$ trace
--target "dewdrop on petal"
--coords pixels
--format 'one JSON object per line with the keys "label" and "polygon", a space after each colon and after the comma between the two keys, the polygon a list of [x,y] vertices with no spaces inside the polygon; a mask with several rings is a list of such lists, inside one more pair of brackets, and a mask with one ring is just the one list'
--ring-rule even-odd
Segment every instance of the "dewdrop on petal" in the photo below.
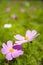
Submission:
{"label": "dewdrop on petal", "polygon": [[12,24],[4,24],[4,28],[11,28],[12,26]]}

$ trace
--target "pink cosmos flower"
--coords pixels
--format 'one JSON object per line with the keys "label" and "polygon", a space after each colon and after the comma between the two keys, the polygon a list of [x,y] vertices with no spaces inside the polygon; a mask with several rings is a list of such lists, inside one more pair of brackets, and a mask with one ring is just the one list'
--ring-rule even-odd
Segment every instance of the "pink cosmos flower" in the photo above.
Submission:
{"label": "pink cosmos flower", "polygon": [[36,7],[32,6],[31,5],[30,10],[36,10]]}
{"label": "pink cosmos flower", "polygon": [[14,43],[16,43],[21,44],[26,42],[30,42],[39,35],[41,35],[39,33],[37,34],[38,33],[34,30],[30,31],[31,30],[27,30],[26,33],[25,37],[22,36],[18,34],[15,36],[13,37],[18,40]]}
{"label": "pink cosmos flower", "polygon": [[12,13],[11,18],[12,18],[16,20],[18,19],[17,15],[13,14]]}
{"label": "pink cosmos flower", "polygon": [[26,11],[22,8],[20,8],[20,12],[24,13]]}
{"label": "pink cosmos flower", "polygon": [[6,12],[10,12],[11,9],[8,7],[6,10]]}
{"label": "pink cosmos flower", "polygon": [[12,59],[17,57],[23,54],[22,47],[22,46],[16,44],[12,45],[12,41],[8,41],[6,46],[5,42],[4,44],[3,42],[2,47],[3,47],[1,51],[2,51],[2,54],[6,54],[6,59],[8,60],[12,60]]}

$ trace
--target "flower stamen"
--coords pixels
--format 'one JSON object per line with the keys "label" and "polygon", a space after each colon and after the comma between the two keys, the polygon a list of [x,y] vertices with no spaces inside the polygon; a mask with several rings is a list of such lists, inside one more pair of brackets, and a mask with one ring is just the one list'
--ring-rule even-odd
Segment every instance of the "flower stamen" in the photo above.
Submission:
{"label": "flower stamen", "polygon": [[25,40],[29,40],[29,38],[27,37],[25,37]]}
{"label": "flower stamen", "polygon": [[11,49],[8,51],[13,52],[14,52],[14,49]]}

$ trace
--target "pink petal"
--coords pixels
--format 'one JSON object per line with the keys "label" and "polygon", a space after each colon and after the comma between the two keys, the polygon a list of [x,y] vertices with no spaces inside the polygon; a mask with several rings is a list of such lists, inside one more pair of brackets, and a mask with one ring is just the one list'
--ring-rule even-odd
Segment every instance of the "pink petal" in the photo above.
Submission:
{"label": "pink petal", "polygon": [[8,60],[12,60],[13,58],[11,55],[11,53],[8,53],[6,56],[7,61]]}
{"label": "pink petal", "polygon": [[14,36],[15,39],[20,40],[24,40],[24,37],[18,34],[19,35]]}
{"label": "pink petal", "polygon": [[19,45],[23,44],[24,43],[29,42],[27,40],[24,40],[20,41],[16,41],[15,43]]}
{"label": "pink petal", "polygon": [[15,52],[12,53],[12,57],[15,58],[19,56],[18,52],[17,51],[16,49]]}
{"label": "pink petal", "polygon": [[18,52],[19,55],[23,55],[24,51],[20,50]]}
{"label": "pink petal", "polygon": [[8,52],[8,50],[4,48],[1,49],[2,54],[7,54]]}
{"label": "pink petal", "polygon": [[23,55],[23,51],[21,49],[20,51],[16,50],[14,51],[16,52],[12,53],[13,58],[15,58],[21,55]]}
{"label": "pink petal", "polygon": [[12,13],[11,18],[16,19],[18,19],[17,15],[13,14]]}
{"label": "pink petal", "polygon": [[2,47],[6,49],[7,47],[8,46],[4,43],[3,42]]}
{"label": "pink petal", "polygon": [[24,13],[26,11],[22,8],[20,8],[20,12]]}
{"label": "pink petal", "polygon": [[7,7],[6,12],[10,12],[10,10],[12,9],[8,8]]}
{"label": "pink petal", "polygon": [[13,44],[12,46],[12,41],[8,41],[7,44],[8,48],[12,48]]}
{"label": "pink petal", "polygon": [[26,37],[30,37],[29,38],[31,37],[31,32],[32,31],[28,30],[26,32]]}

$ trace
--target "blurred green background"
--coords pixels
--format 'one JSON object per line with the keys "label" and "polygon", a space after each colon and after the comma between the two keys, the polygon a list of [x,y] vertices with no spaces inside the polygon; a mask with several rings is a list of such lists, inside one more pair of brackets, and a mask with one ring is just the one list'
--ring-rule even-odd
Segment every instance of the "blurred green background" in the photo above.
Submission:
{"label": "blurred green background", "polygon": [[[41,1],[17,1],[11,0],[13,1],[8,0],[10,1],[6,0],[0,0],[0,65],[43,65],[43,2]],[[8,40],[12,40],[14,44],[15,42],[14,35],[19,34],[23,35],[24,37],[25,35],[26,30],[29,30],[27,29],[34,30],[35,29],[39,34],[40,32],[40,36],[35,39],[32,43],[27,43],[22,45],[23,47],[24,53],[25,54],[11,61],[7,61],[5,58],[5,56],[1,53],[2,43],[5,42],[5,44]],[[12,24],[12,27],[10,28],[4,28],[4,24]],[[18,18],[16,19],[11,18],[12,13],[13,14],[16,14]],[[10,8],[10,12],[6,12],[6,8]],[[21,12],[20,9],[21,8],[23,8],[25,12]]]}

